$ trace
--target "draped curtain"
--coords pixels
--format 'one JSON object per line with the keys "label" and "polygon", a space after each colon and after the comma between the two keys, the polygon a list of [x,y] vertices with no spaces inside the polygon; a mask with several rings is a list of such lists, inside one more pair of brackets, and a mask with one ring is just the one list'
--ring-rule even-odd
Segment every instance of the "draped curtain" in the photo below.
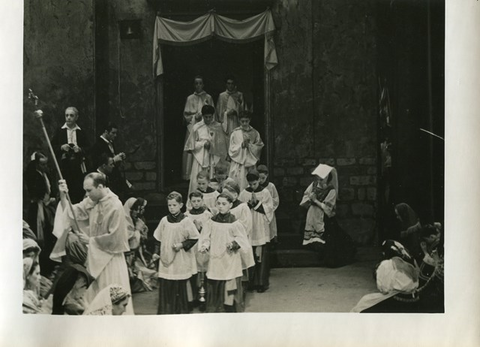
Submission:
{"label": "draped curtain", "polygon": [[265,67],[269,70],[276,66],[278,62],[273,35],[275,28],[272,15],[270,9],[264,12],[244,20],[236,20],[218,15],[212,12],[206,14],[190,22],[180,22],[157,16],[155,24],[153,48],[153,67],[155,76],[163,75],[163,66],[161,52],[161,44],[194,44],[209,39],[214,36],[220,39],[233,42],[246,42],[257,39],[264,35],[264,61]]}

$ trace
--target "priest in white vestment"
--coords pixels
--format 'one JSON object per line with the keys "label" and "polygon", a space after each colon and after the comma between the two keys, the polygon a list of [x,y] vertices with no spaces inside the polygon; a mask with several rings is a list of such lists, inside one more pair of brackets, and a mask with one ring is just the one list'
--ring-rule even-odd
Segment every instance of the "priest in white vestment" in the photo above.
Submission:
{"label": "priest in white vestment", "polygon": [[227,157],[228,145],[227,139],[219,123],[213,120],[215,110],[213,106],[205,105],[202,109],[203,119],[194,125],[190,136],[185,145],[184,151],[192,153],[194,159],[192,164],[189,190],[188,195],[197,189],[197,176],[200,171],[208,171],[211,179],[213,176],[215,166],[221,161],[225,161]]}
{"label": "priest in white vestment", "polygon": [[[194,81],[195,85],[195,92],[189,96],[187,98],[184,109],[184,119],[187,126],[187,129],[185,137],[185,146],[193,130],[193,126],[197,123],[202,120],[202,116],[201,111],[203,106],[208,105],[215,106],[212,97],[203,90],[204,86],[203,78],[200,76],[196,76]],[[189,180],[191,175],[191,171],[193,160],[192,152],[183,152],[182,165],[182,178],[185,180]]]}
{"label": "priest in white vestment", "polygon": [[[72,206],[77,220],[83,222],[88,221],[89,226],[88,231],[89,235],[81,235],[88,238],[87,270],[95,279],[88,289],[86,295],[86,302],[90,303],[101,290],[112,284],[120,284],[131,295],[129,277],[124,252],[129,251],[128,238],[125,213],[121,202],[115,194],[105,187],[105,176],[99,173],[90,173],[84,178],[83,186],[87,197],[79,203]],[[59,180],[59,186],[62,208],[68,213],[69,217],[73,218],[65,193],[69,191],[65,180]],[[130,299],[125,314],[134,314],[132,302]]]}

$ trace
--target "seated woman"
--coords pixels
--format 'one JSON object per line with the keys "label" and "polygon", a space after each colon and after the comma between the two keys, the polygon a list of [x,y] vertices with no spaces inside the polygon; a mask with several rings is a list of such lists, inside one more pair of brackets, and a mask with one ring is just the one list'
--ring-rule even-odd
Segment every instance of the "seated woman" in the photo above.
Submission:
{"label": "seated woman", "polygon": [[[39,263],[39,256],[41,252],[41,249],[36,242],[32,239],[23,239],[23,259],[27,258],[31,258],[35,262]],[[52,287],[52,281],[44,276],[40,276],[39,288],[38,294],[42,297],[48,297]]]}
{"label": "seated woman", "polygon": [[125,312],[130,298],[130,294],[122,286],[115,284],[113,284],[101,290],[87,308],[83,314],[84,315],[121,315]]}
{"label": "seated woman", "polygon": [[382,245],[382,253],[383,259],[378,266],[376,270],[376,280],[379,293],[374,293],[365,295],[352,310],[352,312],[371,313],[412,313],[419,312],[419,308],[418,304],[419,298],[417,291],[419,284],[419,269],[415,260],[403,246],[399,242],[392,240],[385,240]]}
{"label": "seated woman", "polygon": [[144,244],[148,235],[148,228],[142,218],[147,201],[141,198],[129,198],[125,203],[124,208],[127,221],[127,228],[129,239],[129,243],[130,251],[125,254],[130,278],[132,293],[147,291],[151,291],[153,286],[155,288],[155,281],[157,274],[155,270],[147,268],[147,262],[144,256]]}
{"label": "seated woman", "polygon": [[46,301],[39,295],[40,289],[40,267],[39,263],[30,257],[23,258],[23,313],[30,314],[49,314],[50,312],[51,303]]}

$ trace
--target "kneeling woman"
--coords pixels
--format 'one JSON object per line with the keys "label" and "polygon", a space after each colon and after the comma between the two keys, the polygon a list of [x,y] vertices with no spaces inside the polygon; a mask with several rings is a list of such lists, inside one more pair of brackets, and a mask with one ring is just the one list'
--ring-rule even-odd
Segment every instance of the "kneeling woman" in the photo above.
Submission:
{"label": "kneeling woman", "polygon": [[336,170],[328,165],[320,164],[312,173],[314,180],[306,189],[300,206],[308,208],[303,243],[304,246],[316,243],[325,243],[324,237],[326,217],[333,217],[335,213],[338,185]]}
{"label": "kneeling woman", "polygon": [[244,263],[249,263],[250,267],[254,262],[253,256],[250,250],[250,245],[243,226],[230,212],[233,200],[231,194],[223,193],[217,197],[217,208],[219,213],[210,220],[205,223],[201,236],[199,247],[200,252],[209,252],[209,258],[208,269],[206,274],[207,280],[207,299],[206,306],[207,312],[243,312],[245,308],[242,284],[242,257],[251,257],[247,262],[244,258]]}
{"label": "kneeling woman", "polygon": [[314,177],[314,181],[307,187],[300,205],[308,209],[306,217],[303,245],[311,247],[319,252],[325,264],[330,267],[336,267],[345,265],[353,261],[356,251],[355,245],[351,237],[340,226],[335,218],[336,202],[338,195],[338,182],[337,173],[334,168],[324,164],[320,164],[312,173]]}

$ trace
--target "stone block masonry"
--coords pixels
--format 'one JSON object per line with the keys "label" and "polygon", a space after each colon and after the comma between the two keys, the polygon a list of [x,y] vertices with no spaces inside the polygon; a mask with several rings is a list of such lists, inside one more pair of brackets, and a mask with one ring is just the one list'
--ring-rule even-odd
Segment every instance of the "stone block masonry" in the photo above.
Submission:
{"label": "stone block masonry", "polygon": [[[367,161],[363,158],[325,158],[316,160],[310,159],[306,160],[300,158],[295,160],[277,162],[282,166],[274,167],[271,179],[275,184],[279,192],[281,202],[278,213],[292,221],[288,226],[300,222],[300,218],[304,218],[300,212],[298,205],[303,196],[304,191],[313,180],[311,173],[312,163],[334,163],[338,174],[339,186],[337,205],[337,217],[340,224],[359,244],[366,244],[373,240],[376,225],[375,220],[377,206],[376,169],[374,160]],[[283,225],[279,224],[279,231],[281,234]]]}
{"label": "stone block masonry", "polygon": [[157,190],[157,182],[156,163],[152,161],[140,161],[138,162],[128,162],[124,163],[129,167],[129,171],[125,171],[125,178],[130,181],[133,185],[133,189],[140,194],[144,194],[155,193]]}

